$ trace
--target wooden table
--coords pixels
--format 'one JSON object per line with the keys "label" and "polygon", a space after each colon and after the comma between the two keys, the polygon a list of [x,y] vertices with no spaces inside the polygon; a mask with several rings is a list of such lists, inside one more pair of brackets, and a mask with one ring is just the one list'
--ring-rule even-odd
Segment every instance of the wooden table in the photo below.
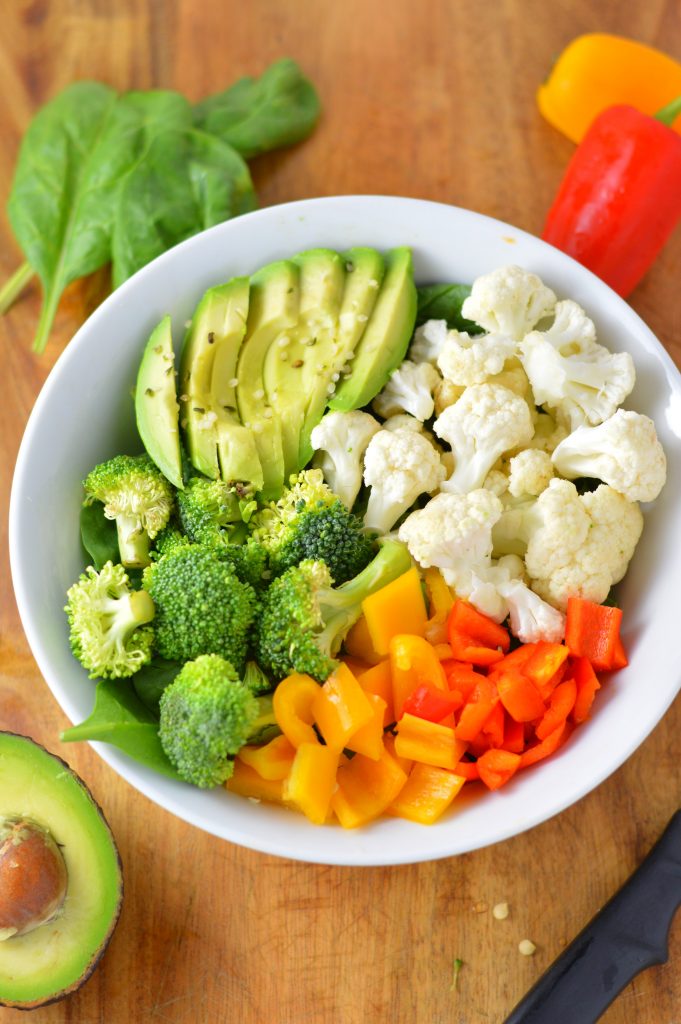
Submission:
{"label": "wooden table", "polygon": [[[68,757],[106,810],[125,864],[126,898],[119,927],[100,969],[74,998],[34,1013],[34,1021],[118,1024],[157,1020],[180,1024],[429,1024],[498,1022],[641,860],[681,800],[681,706],[678,702],[625,766],[581,803],[527,834],[485,851],[425,865],[365,870],[310,866],[253,853],[199,832],[152,804],[115,775],[87,745],[69,747]],[[263,205],[316,195],[371,192],[417,196],[460,204],[537,232],[574,146],[540,119],[533,92],[564,45],[579,33],[601,29],[633,36],[681,57],[681,9],[677,0],[601,0],[595,5],[571,0],[443,0],[417,4],[401,0],[256,0],[203,4],[194,0],[57,0],[5,3],[0,46],[0,196],[7,196],[18,142],[33,112],[72,79],[98,77],[120,88],[176,87],[195,100],[285,54],[296,57],[318,86],[324,104],[324,117],[313,138],[295,149],[257,160],[252,169]],[[94,302],[93,288],[76,288],[63,302],[45,358],[30,354],[39,298],[33,289],[0,324],[4,387],[0,413],[2,537],[12,468],[25,421],[48,370]],[[68,723],[36,670],[18,619],[2,543],[0,726],[29,734],[61,754],[58,733]],[[670,963],[639,976],[606,1015],[607,1024],[669,1024],[681,1020],[681,926],[672,931]],[[681,234],[679,230],[631,302],[681,363]],[[3,279],[20,260],[3,213],[0,263]],[[510,918],[496,922],[490,910],[498,900],[510,903]],[[534,957],[520,956],[517,943],[528,936],[538,946]],[[450,988],[454,958],[465,961],[455,991]],[[8,1009],[0,1012],[3,1024],[27,1019]]]}

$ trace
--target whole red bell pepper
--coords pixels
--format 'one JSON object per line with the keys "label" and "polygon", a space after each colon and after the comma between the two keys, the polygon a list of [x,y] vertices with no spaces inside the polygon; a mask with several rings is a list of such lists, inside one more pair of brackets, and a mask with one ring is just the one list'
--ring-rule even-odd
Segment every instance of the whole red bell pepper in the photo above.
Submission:
{"label": "whole red bell pepper", "polygon": [[681,136],[669,127],[681,110],[680,97],[652,117],[626,105],[610,107],[595,118],[571,160],[547,218],[542,237],[589,268],[621,295],[626,296],[643,277],[681,217]]}

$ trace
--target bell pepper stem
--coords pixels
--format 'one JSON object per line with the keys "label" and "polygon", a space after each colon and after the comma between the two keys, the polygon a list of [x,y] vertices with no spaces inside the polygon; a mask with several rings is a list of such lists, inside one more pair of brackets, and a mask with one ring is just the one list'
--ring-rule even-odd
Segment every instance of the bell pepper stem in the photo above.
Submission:
{"label": "bell pepper stem", "polygon": [[681,96],[679,96],[654,114],[654,118],[660,121],[667,126],[671,127],[676,119],[681,113]]}

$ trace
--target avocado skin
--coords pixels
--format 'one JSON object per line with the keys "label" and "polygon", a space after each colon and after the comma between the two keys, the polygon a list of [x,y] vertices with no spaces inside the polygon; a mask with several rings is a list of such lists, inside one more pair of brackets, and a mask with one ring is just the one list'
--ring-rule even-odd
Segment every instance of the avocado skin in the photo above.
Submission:
{"label": "avocado skin", "polygon": [[391,373],[404,359],[414,329],[417,307],[417,295],[413,275],[411,250],[405,246],[390,251],[386,256],[386,274],[373,311],[355,351],[351,375],[340,383],[328,404],[332,410],[347,411],[366,406],[384,386]]}
{"label": "avocado skin", "polygon": [[[26,742],[57,763],[60,767],[83,791],[99,817],[108,835],[116,861],[118,886],[115,910],[110,920],[108,929],[83,972],[67,987],[50,995],[27,1001],[0,1000],[0,1006],[15,1009],[30,1010],[56,1003],[79,989],[91,976],[98,965],[108,946],[119,920],[123,902],[124,888],[123,867],[116,841],[103,811],[86,784],[70,765],[57,755],[51,752],[30,737],[7,730],[0,730],[0,746],[4,737]],[[40,934],[38,929],[32,934]]]}

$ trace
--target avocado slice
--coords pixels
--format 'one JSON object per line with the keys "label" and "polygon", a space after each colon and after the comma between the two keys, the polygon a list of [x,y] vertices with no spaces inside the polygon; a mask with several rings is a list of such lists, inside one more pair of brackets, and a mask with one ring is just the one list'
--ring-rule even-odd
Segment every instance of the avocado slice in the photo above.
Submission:
{"label": "avocado slice", "polygon": [[278,405],[274,408],[267,400],[264,376],[266,359],[271,346],[298,324],[299,290],[299,269],[293,261],[283,260],[265,266],[252,276],[250,283],[250,301],[245,337],[240,350],[236,374],[236,394],[238,411],[241,423],[252,431],[263,472],[261,495],[265,499],[278,497],[283,487],[285,470],[281,422]]}
{"label": "avocado slice", "polygon": [[355,352],[351,373],[340,382],[328,405],[333,410],[346,411],[366,406],[384,386],[390,374],[404,358],[414,329],[417,305],[411,250],[405,246],[390,250],[386,257],[386,273],[374,307]]}
{"label": "avocado slice", "polygon": [[[61,998],[78,989],[94,970],[112,935],[120,913],[123,889],[121,865],[115,842],[103,814],[82,780],[61,760],[27,737],[0,731],[0,1005],[29,1010]],[[34,879],[27,876],[38,865],[41,895],[59,887],[60,871],[60,856],[66,873],[66,896],[55,918],[36,917],[38,896]],[[3,873],[12,867],[12,862],[17,865],[12,871],[12,885],[1,885]],[[28,880],[23,887],[20,873]]]}
{"label": "avocado slice", "polygon": [[373,248],[357,247],[346,251],[341,256],[345,269],[343,294],[337,317],[336,337],[328,359],[317,367],[317,377],[309,376],[303,381],[307,402],[303,425],[299,439],[298,468],[307,464],[313,452],[310,442],[310,434],[322,417],[337,379],[344,377],[343,370],[350,362],[370,320],[385,275],[385,262],[381,254]]}
{"label": "avocado slice", "polygon": [[176,488],[183,489],[182,463],[179,436],[179,408],[176,391],[174,365],[175,360],[171,329],[171,319],[167,315],[156,327],[148,339],[139,368],[135,392],[135,409],[138,431],[147,452],[159,469]]}
{"label": "avocado slice", "polygon": [[285,480],[299,469],[299,444],[310,389],[319,387],[322,380],[324,395],[332,372],[328,367],[333,363],[338,331],[338,320],[346,275],[343,258],[337,253],[327,249],[316,249],[301,253],[291,259],[299,269],[299,297],[297,325],[274,341],[266,355],[264,367],[264,383],[268,401],[278,413],[281,424]]}

